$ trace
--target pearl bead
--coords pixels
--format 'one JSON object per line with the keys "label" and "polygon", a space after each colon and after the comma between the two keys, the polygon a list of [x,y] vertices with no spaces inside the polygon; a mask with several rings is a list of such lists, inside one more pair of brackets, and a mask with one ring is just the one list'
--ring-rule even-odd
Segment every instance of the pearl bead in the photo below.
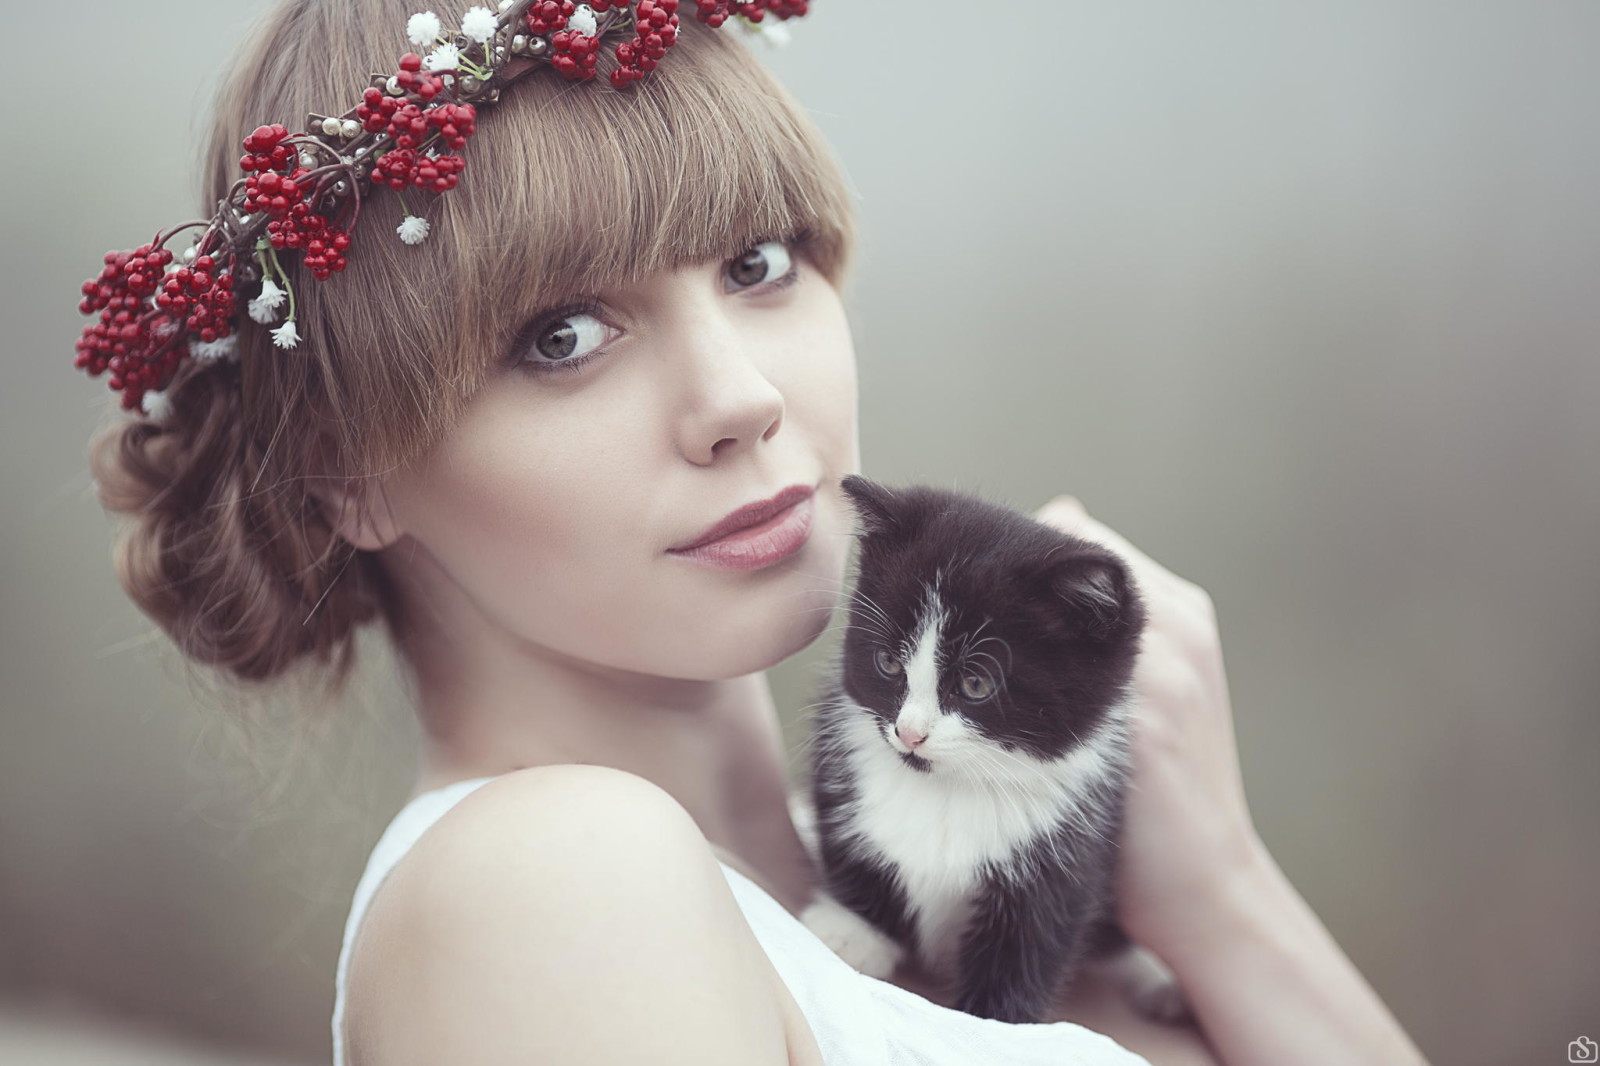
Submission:
{"label": "pearl bead", "polygon": [[323,119],[321,123],[322,132],[326,135],[331,137],[340,135],[341,131],[341,124],[339,119],[331,117]]}
{"label": "pearl bead", "polygon": [[361,132],[362,126],[360,122],[354,119],[345,119],[340,125],[340,131],[343,137],[348,138],[354,138]]}

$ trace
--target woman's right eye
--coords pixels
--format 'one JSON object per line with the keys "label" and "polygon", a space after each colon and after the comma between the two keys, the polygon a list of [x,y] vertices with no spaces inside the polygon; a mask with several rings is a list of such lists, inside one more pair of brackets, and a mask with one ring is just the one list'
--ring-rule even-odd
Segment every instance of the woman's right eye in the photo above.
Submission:
{"label": "woman's right eye", "polygon": [[574,309],[556,313],[536,326],[519,362],[536,372],[560,371],[576,371],[596,356],[600,347],[609,339],[609,328],[590,310]]}

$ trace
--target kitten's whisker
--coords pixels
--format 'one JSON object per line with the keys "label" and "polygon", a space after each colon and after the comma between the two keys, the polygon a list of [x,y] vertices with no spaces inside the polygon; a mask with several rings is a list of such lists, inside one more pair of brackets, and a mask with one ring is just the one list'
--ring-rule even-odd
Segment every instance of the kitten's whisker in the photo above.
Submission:
{"label": "kitten's whisker", "polygon": [[999,643],[1005,650],[1007,655],[1007,672],[1009,673],[1014,664],[1014,659],[1010,643],[1003,638],[992,634],[974,643],[973,648],[975,649],[991,641]]}

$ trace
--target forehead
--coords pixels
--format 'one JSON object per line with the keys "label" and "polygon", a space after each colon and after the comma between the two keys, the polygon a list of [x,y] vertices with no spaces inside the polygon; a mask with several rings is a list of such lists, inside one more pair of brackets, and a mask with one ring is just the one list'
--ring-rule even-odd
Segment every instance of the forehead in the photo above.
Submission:
{"label": "forehead", "polygon": [[[814,264],[835,280],[850,238],[851,218],[846,190],[824,144],[798,119],[787,100],[760,93],[732,101],[738,87],[722,79],[664,78],[649,92],[633,97],[546,85],[523,99],[509,96],[484,116],[469,168],[487,177],[474,185],[471,195],[441,204],[457,241],[456,302],[465,319],[479,324],[474,347],[492,351],[509,340],[517,320],[573,294],[630,287],[654,275],[727,259],[761,242],[809,233]],[[498,321],[498,332],[482,325]]]}

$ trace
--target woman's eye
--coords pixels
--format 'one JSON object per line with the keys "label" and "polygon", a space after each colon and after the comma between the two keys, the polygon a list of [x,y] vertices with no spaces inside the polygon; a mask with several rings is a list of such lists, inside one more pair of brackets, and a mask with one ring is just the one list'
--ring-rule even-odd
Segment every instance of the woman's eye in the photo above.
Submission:
{"label": "woman's eye", "polygon": [[527,347],[523,363],[538,371],[575,369],[588,361],[591,356],[608,338],[608,327],[590,312],[573,311],[562,313],[538,327]]}
{"label": "woman's eye", "polygon": [[727,273],[737,287],[747,287],[790,277],[793,273],[793,264],[789,249],[785,243],[780,241],[766,241],[727,263]]}

